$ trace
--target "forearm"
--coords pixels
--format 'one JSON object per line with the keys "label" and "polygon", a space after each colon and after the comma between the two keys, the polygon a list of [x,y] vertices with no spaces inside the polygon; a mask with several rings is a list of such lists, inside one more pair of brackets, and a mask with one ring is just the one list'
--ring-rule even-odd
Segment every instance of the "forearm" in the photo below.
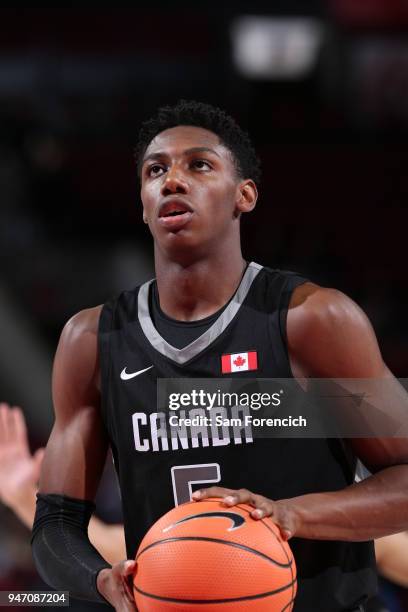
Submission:
{"label": "forearm", "polygon": [[[108,562],[112,565],[126,558],[126,552],[124,538],[123,525],[109,525],[92,516],[90,520],[88,531],[90,540],[93,545]],[[3,500],[6,505],[14,512],[27,528],[32,529],[35,514],[37,486],[27,486],[22,488],[11,496]]]}
{"label": "forearm", "polygon": [[21,488],[21,490],[17,491],[3,500],[6,505],[14,512],[23,523],[27,527],[31,530],[33,524],[35,512],[35,497],[38,489],[34,486],[26,486]]}
{"label": "forearm", "polygon": [[378,571],[382,575],[393,582],[405,588],[408,587],[408,533],[398,533],[393,535],[382,538],[375,541],[375,547]]}
{"label": "forearm", "polygon": [[112,565],[126,559],[126,550],[125,546],[123,525],[110,525],[103,522],[94,516],[92,516],[90,520],[88,531],[90,541],[101,554],[103,558],[107,560]]}
{"label": "forearm", "polygon": [[297,528],[295,533],[296,537],[327,540],[362,541],[373,539],[408,529],[408,464],[387,468],[361,482],[352,485],[340,491],[324,493],[310,494],[278,502],[281,505],[287,505],[296,517]]}
{"label": "forearm", "polygon": [[87,528],[93,504],[85,500],[78,500],[59,495],[38,495],[37,510],[33,528],[32,546],[33,556],[37,570],[45,582],[56,589],[69,590],[71,594],[75,598],[104,603],[105,601],[98,591],[96,583],[98,572],[110,566],[99,554],[89,541],[87,534]]}

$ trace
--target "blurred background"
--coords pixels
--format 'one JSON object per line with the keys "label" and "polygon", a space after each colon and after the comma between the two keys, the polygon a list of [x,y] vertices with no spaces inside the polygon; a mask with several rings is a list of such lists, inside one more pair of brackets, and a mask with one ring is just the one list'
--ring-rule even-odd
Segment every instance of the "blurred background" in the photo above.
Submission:
{"label": "blurred background", "polygon": [[[62,326],[69,317],[153,276],[152,247],[147,227],[143,224],[133,152],[140,122],[156,112],[157,107],[188,97],[224,107],[251,135],[264,167],[258,208],[243,221],[244,257],[272,267],[297,270],[316,282],[341,289],[359,303],[368,314],[377,333],[385,361],[397,376],[406,377],[408,369],[405,278],[408,177],[408,2],[404,0],[280,0],[265,2],[235,3],[140,2],[137,9],[116,8],[0,9],[0,366],[0,399],[23,407],[29,426],[32,451],[46,442],[52,423],[50,380],[52,359]],[[28,545],[28,533],[8,509],[0,506],[0,589],[38,588]],[[117,492],[108,473],[99,513],[105,520],[118,521]],[[404,591],[383,583],[392,611],[408,610],[408,600]]]}

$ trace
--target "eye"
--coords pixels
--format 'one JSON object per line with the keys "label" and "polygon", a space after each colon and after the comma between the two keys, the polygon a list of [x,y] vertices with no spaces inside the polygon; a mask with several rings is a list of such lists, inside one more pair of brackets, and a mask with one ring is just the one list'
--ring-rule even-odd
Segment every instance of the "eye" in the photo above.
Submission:
{"label": "eye", "polygon": [[150,177],[156,177],[161,175],[161,173],[165,171],[165,168],[161,165],[156,163],[154,164],[153,164],[147,168],[147,175]]}
{"label": "eye", "polygon": [[211,164],[206,160],[202,159],[197,159],[193,161],[191,165],[195,168],[199,170],[211,170],[212,168]]}

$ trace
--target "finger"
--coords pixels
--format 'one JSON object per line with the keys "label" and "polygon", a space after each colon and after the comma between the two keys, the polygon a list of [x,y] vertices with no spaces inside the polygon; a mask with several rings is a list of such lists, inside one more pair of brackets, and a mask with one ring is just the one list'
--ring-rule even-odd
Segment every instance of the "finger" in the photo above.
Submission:
{"label": "finger", "polygon": [[15,408],[13,407],[7,411],[7,424],[8,432],[7,430],[8,439],[8,443],[14,445],[16,444],[16,438],[17,436],[15,418]]}
{"label": "finger", "polygon": [[287,541],[292,538],[293,534],[289,529],[285,529],[281,528],[280,530],[282,538],[285,541]]}
{"label": "finger", "polygon": [[196,491],[192,494],[192,499],[196,501],[206,499],[210,497],[219,497],[224,498],[229,495],[233,494],[233,490],[220,487],[216,486],[212,486],[204,489],[200,489]]}
{"label": "finger", "polygon": [[129,604],[134,604],[133,586],[133,582],[129,576],[129,579],[123,582],[124,595]]}
{"label": "finger", "polygon": [[137,565],[137,561],[126,560],[123,565],[122,572],[123,576],[129,576],[134,574],[136,570]]}
{"label": "finger", "polygon": [[126,561],[123,567],[124,585],[127,595],[131,602],[135,601],[134,600],[133,593],[133,579],[136,572],[137,563],[134,561]]}
{"label": "finger", "polygon": [[274,523],[278,526],[283,540],[287,541],[288,540],[295,535],[296,529],[296,522],[294,513],[287,507],[276,502],[275,507],[275,511],[273,519]]}
{"label": "finger", "polygon": [[254,502],[255,509],[251,513],[252,518],[256,519],[260,519],[268,516],[272,516],[274,512],[274,503],[261,495],[254,495]]}
{"label": "finger", "polygon": [[135,562],[130,560],[126,560],[115,564],[112,568],[112,574],[116,583],[118,591],[121,595],[121,605],[123,605],[123,610],[132,610],[135,608],[128,606],[134,604],[132,578],[132,574]]}
{"label": "finger", "polygon": [[281,525],[280,526],[278,522],[276,522],[274,518],[274,523],[276,524],[279,529],[282,540],[287,541],[293,537],[294,536],[294,532],[290,527]]}
{"label": "finger", "polygon": [[10,408],[8,404],[4,402],[0,404],[0,441],[2,444],[6,444],[8,440],[8,415]]}
{"label": "finger", "polygon": [[132,560],[125,560],[116,564],[112,567],[112,571],[115,576],[115,579],[120,582],[122,579],[126,579],[128,576],[132,574],[136,566],[136,562]]}
{"label": "finger", "polygon": [[119,610],[121,611],[119,612],[137,612],[137,609],[133,598],[133,601],[130,601],[126,600],[126,603],[124,608]]}
{"label": "finger", "polygon": [[126,593],[126,595],[122,593],[121,599],[119,604],[115,604],[115,610],[118,612],[133,612],[137,611],[137,610],[133,596],[133,594],[131,601],[128,597]]}
{"label": "finger", "polygon": [[246,489],[238,489],[240,490],[233,491],[231,495],[227,496],[223,501],[229,506],[240,504],[248,504],[256,506],[257,496],[250,491]]}
{"label": "finger", "polygon": [[25,452],[30,453],[29,445],[28,440],[26,422],[23,413],[20,407],[14,407],[11,412],[13,417],[13,437],[15,441],[19,443],[19,444]]}
{"label": "finger", "polygon": [[[8,422],[8,443],[16,446],[21,447],[21,442],[20,438],[21,434],[21,420],[22,416],[19,408],[13,406],[8,412],[7,420]],[[29,453],[28,444],[26,441],[26,447],[24,450],[24,444],[22,449]]]}
{"label": "finger", "polygon": [[119,580],[127,575],[127,569],[129,564],[133,564],[135,562],[131,560],[124,560],[113,565],[112,570],[116,580]]}

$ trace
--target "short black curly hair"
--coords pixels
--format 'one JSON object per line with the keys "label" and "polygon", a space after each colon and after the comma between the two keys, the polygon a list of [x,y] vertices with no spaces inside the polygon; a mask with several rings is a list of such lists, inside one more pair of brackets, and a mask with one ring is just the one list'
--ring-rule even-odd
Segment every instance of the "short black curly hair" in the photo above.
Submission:
{"label": "short black curly hair", "polygon": [[258,183],[261,179],[261,165],[247,132],[241,129],[234,119],[218,107],[191,100],[179,100],[175,106],[164,106],[158,109],[156,116],[144,122],[141,127],[135,151],[135,156],[139,177],[141,170],[143,157],[147,148],[156,135],[172,127],[183,125],[197,126],[208,130],[216,134],[220,139],[221,143],[229,149],[232,154],[238,176],[243,179],[249,178]]}

